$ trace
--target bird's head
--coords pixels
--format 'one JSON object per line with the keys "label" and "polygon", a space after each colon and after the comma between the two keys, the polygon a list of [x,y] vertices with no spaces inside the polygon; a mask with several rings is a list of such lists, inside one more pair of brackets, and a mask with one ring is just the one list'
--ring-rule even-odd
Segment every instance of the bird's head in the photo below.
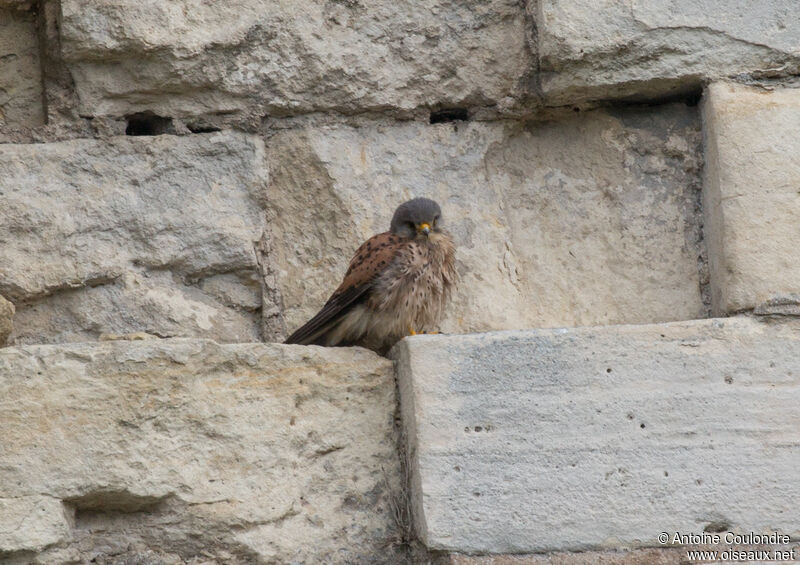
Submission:
{"label": "bird's head", "polygon": [[428,237],[431,232],[437,233],[441,231],[440,227],[442,220],[441,210],[438,204],[431,199],[419,197],[401,204],[396,210],[391,221],[390,232],[407,238],[422,237]]}

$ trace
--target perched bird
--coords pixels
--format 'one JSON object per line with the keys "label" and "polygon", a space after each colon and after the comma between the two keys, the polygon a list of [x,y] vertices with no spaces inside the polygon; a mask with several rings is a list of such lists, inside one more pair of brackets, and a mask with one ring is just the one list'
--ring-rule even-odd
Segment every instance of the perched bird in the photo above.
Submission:
{"label": "perched bird", "polygon": [[328,346],[360,345],[384,354],[401,337],[435,329],[442,317],[451,291],[456,283],[455,246],[449,234],[443,230],[441,209],[435,201],[425,198],[416,198],[400,205],[393,215],[389,231],[373,236],[360,246],[351,261],[342,283],[314,317],[288,337],[286,344],[312,344]]}

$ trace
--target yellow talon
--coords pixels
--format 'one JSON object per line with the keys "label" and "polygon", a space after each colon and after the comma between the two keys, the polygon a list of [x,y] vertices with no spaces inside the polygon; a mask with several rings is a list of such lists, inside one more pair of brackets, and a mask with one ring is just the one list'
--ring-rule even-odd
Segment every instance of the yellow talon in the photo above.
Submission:
{"label": "yellow talon", "polygon": [[440,334],[440,332],[438,331],[428,331],[424,330],[420,332],[416,332],[413,328],[414,327],[408,326],[409,335],[415,336],[413,335],[433,335]]}

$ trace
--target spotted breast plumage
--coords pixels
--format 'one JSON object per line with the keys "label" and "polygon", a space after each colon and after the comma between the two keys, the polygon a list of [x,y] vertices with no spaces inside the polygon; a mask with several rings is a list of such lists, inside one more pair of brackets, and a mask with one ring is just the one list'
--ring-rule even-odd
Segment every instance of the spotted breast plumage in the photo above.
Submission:
{"label": "spotted breast plumage", "polygon": [[441,209],[437,203],[427,198],[416,198],[400,205],[394,213],[389,231],[371,237],[356,252],[341,284],[315,316],[291,335],[285,343],[337,346],[359,345],[384,353],[397,341],[406,335],[435,330],[442,318],[451,293],[456,283],[455,246],[451,237],[444,229]]}

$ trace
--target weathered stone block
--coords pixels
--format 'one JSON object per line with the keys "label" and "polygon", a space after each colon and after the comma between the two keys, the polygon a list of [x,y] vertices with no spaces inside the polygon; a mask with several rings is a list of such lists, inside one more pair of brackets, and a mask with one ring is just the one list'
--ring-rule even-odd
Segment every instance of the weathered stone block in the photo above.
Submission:
{"label": "weathered stone block", "polygon": [[522,124],[486,123],[406,124],[389,127],[321,127],[283,132],[268,140],[275,257],[289,330],[300,325],[322,305],[340,280],[357,245],[373,234],[387,230],[394,208],[409,197],[420,195],[435,198],[442,205],[445,224],[455,237],[461,283],[443,330],[459,331],[670,320],[703,317],[699,197],[700,191],[700,128],[697,110],[680,104],[654,108],[599,111]]}
{"label": "weathered stone block", "polygon": [[418,535],[429,548],[470,553],[517,553],[661,545],[655,537],[661,532],[703,532],[708,527],[740,531],[800,533],[800,511],[794,502],[800,495],[800,484],[794,480],[800,455],[800,373],[800,323],[766,324],[745,317],[652,325],[506,332],[460,336],[420,336],[406,339],[395,347],[404,427],[408,440],[413,508]]}
{"label": "weathered stone block", "polygon": [[[51,535],[39,543],[38,530],[23,528],[9,544],[7,521],[18,523],[14,517],[0,517],[0,551],[47,548],[38,557],[41,562],[60,562],[52,556],[72,552],[74,561],[145,562],[136,556],[155,555],[149,562],[187,563],[200,558],[232,563],[394,563],[398,559],[389,542],[399,536],[390,510],[401,489],[393,428],[395,402],[392,363],[365,350],[252,344],[220,345],[204,340],[178,339],[8,348],[0,350],[0,398],[15,400],[0,404],[0,500],[40,496],[51,502],[35,520],[54,524]],[[58,519],[65,511],[70,515],[68,530]]]}
{"label": "weathered stone block", "polygon": [[8,337],[12,332],[13,328],[13,319],[15,312],[15,308],[13,304],[1,296],[0,297],[0,346],[2,346],[6,341]]}
{"label": "weathered stone block", "polygon": [[254,116],[295,114],[316,111],[361,112],[366,110],[406,112],[427,105],[494,105],[525,94],[523,80],[534,64],[527,44],[524,7],[514,0],[450,0],[353,2],[312,1],[300,5],[272,0],[238,0],[224,3],[162,2],[155,0],[122,3],[112,0],[66,0],[62,2],[64,56],[74,77],[82,114],[119,116],[142,110],[180,117],[229,113]]}
{"label": "weathered stone block", "polygon": [[51,545],[65,540],[69,533],[69,524],[67,514],[61,502],[54,498],[46,496],[32,495],[10,498],[0,497],[0,555],[26,551],[39,551]]}
{"label": "weathered stone block", "polygon": [[119,137],[104,141],[86,140],[34,145],[5,145],[0,155],[0,285],[0,293],[17,303],[16,339],[22,343],[95,339],[102,333],[122,334],[143,331],[163,336],[206,336],[222,341],[257,341],[259,334],[260,285],[254,245],[264,231],[267,175],[263,144],[258,138],[230,133],[191,136]]}
{"label": "weathered stone block", "polygon": [[42,93],[42,79],[39,59],[36,21],[34,12],[20,9],[28,7],[22,3],[7,5],[0,3],[0,129],[5,125],[34,127],[44,123],[44,105]]}
{"label": "weathered stone block", "polygon": [[548,104],[565,104],[581,100],[614,98],[632,96],[651,98],[699,88],[702,80],[748,73],[793,75],[800,69],[800,23],[793,15],[796,9],[795,0],[770,0],[747,2],[674,0],[668,3],[658,0],[602,0],[540,0],[530,3],[535,6],[542,89]]}
{"label": "weathered stone block", "polygon": [[704,189],[705,228],[707,235],[713,309],[718,315],[772,305],[797,306],[800,302],[800,249],[798,245],[800,213],[800,144],[796,138],[800,127],[800,89],[781,89],[769,91],[726,83],[718,83],[709,87],[703,106],[707,161]]}

